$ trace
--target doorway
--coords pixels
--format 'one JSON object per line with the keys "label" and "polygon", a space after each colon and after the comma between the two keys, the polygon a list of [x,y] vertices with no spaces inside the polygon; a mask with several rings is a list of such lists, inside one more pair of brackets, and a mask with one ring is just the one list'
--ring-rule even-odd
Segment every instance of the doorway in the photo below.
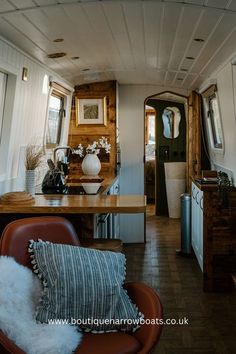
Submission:
{"label": "doorway", "polygon": [[156,151],[156,110],[152,107],[146,104],[145,107],[145,185],[147,200],[148,204],[155,204],[155,190],[156,176],[155,178],[156,172],[156,155],[155,157]]}
{"label": "doorway", "polygon": [[[164,92],[160,94],[148,97],[145,101],[145,190],[147,197],[148,204],[154,205],[153,209],[156,215],[164,215],[168,216],[168,209],[166,191],[164,164],[166,162],[186,162],[186,126],[187,104],[187,97],[170,92]],[[149,141],[149,118],[150,114],[154,115],[155,112],[155,119],[153,124],[155,128],[154,140]]]}

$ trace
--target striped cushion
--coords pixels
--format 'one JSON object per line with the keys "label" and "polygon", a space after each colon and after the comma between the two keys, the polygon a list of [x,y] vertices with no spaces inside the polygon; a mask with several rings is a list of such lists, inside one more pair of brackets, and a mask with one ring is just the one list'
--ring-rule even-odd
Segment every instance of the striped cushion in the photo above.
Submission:
{"label": "striped cushion", "polygon": [[40,305],[38,306],[36,314],[36,320],[47,323],[54,319],[68,320],[72,324],[78,324],[81,328],[89,331],[98,332],[121,330],[125,330],[129,331],[138,328],[137,323],[140,317],[137,307],[131,302],[126,292],[122,287],[125,276],[125,256],[120,253],[105,251],[100,251],[86,248],[60,244],[55,244],[41,241],[37,242],[31,241],[29,249],[34,266],[34,270],[43,281],[44,289]]}

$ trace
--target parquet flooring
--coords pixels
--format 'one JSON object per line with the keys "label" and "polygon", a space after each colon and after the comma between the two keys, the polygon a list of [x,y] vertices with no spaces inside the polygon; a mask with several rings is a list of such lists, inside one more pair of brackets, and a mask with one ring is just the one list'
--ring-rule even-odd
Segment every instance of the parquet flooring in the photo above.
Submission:
{"label": "parquet flooring", "polygon": [[147,216],[147,241],[146,245],[140,244],[125,245],[125,251],[127,258],[127,280],[143,281],[155,289],[159,294],[163,305],[165,318],[174,318],[176,319],[186,317],[189,321],[189,325],[165,325],[163,329],[162,336],[153,354],[236,354],[236,291],[228,294],[216,293],[204,293],[202,289],[202,273],[194,257],[187,258],[176,255],[176,250],[179,246],[180,242],[180,224],[179,220],[171,219],[164,217],[158,217],[153,214],[153,209],[149,206]]}

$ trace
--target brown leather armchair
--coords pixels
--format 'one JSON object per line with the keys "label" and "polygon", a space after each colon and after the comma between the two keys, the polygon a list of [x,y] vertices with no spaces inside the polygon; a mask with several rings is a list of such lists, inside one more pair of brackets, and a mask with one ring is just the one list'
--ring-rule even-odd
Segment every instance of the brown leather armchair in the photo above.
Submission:
{"label": "brown leather armchair", "polygon": [[[79,246],[80,242],[71,223],[67,220],[61,217],[48,216],[46,217],[33,217],[14,221],[7,225],[2,234],[0,242],[0,255],[13,256],[18,263],[25,265],[31,269],[30,258],[28,254],[28,244],[30,239],[40,239],[57,243],[70,244]],[[152,352],[159,339],[162,329],[162,325],[148,325],[144,324],[136,333],[125,333],[121,332],[100,334],[85,333],[82,342],[74,354],[148,354]],[[145,318],[162,318],[163,315],[161,302],[157,294],[150,288],[144,284],[136,282],[128,282],[125,286],[132,301],[137,304],[140,310],[145,316]],[[26,354],[10,340],[0,330],[0,354],[9,353]]]}

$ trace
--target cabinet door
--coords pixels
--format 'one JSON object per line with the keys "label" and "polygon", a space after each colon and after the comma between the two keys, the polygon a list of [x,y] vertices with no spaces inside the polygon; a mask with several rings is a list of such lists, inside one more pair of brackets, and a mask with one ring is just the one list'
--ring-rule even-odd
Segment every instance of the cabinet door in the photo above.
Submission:
{"label": "cabinet door", "polygon": [[192,202],[191,206],[192,210],[191,216],[192,214],[192,247],[196,255],[197,251],[197,217],[196,219],[197,211],[197,205],[196,200],[197,188],[193,183],[192,186]]}
{"label": "cabinet door", "polygon": [[198,217],[199,223],[199,263],[202,270],[203,271],[203,236],[204,236],[203,233],[203,191],[200,191],[199,194],[199,219]]}
{"label": "cabinet door", "polygon": [[[114,214],[111,214],[111,238],[119,238],[120,234],[120,214],[116,213],[112,213]],[[119,179],[118,177],[112,186],[110,190],[110,194],[119,195],[120,190],[120,186]]]}
{"label": "cabinet door", "polygon": [[192,246],[197,259],[201,269],[203,272],[203,193],[197,186],[193,184],[192,187]]}

